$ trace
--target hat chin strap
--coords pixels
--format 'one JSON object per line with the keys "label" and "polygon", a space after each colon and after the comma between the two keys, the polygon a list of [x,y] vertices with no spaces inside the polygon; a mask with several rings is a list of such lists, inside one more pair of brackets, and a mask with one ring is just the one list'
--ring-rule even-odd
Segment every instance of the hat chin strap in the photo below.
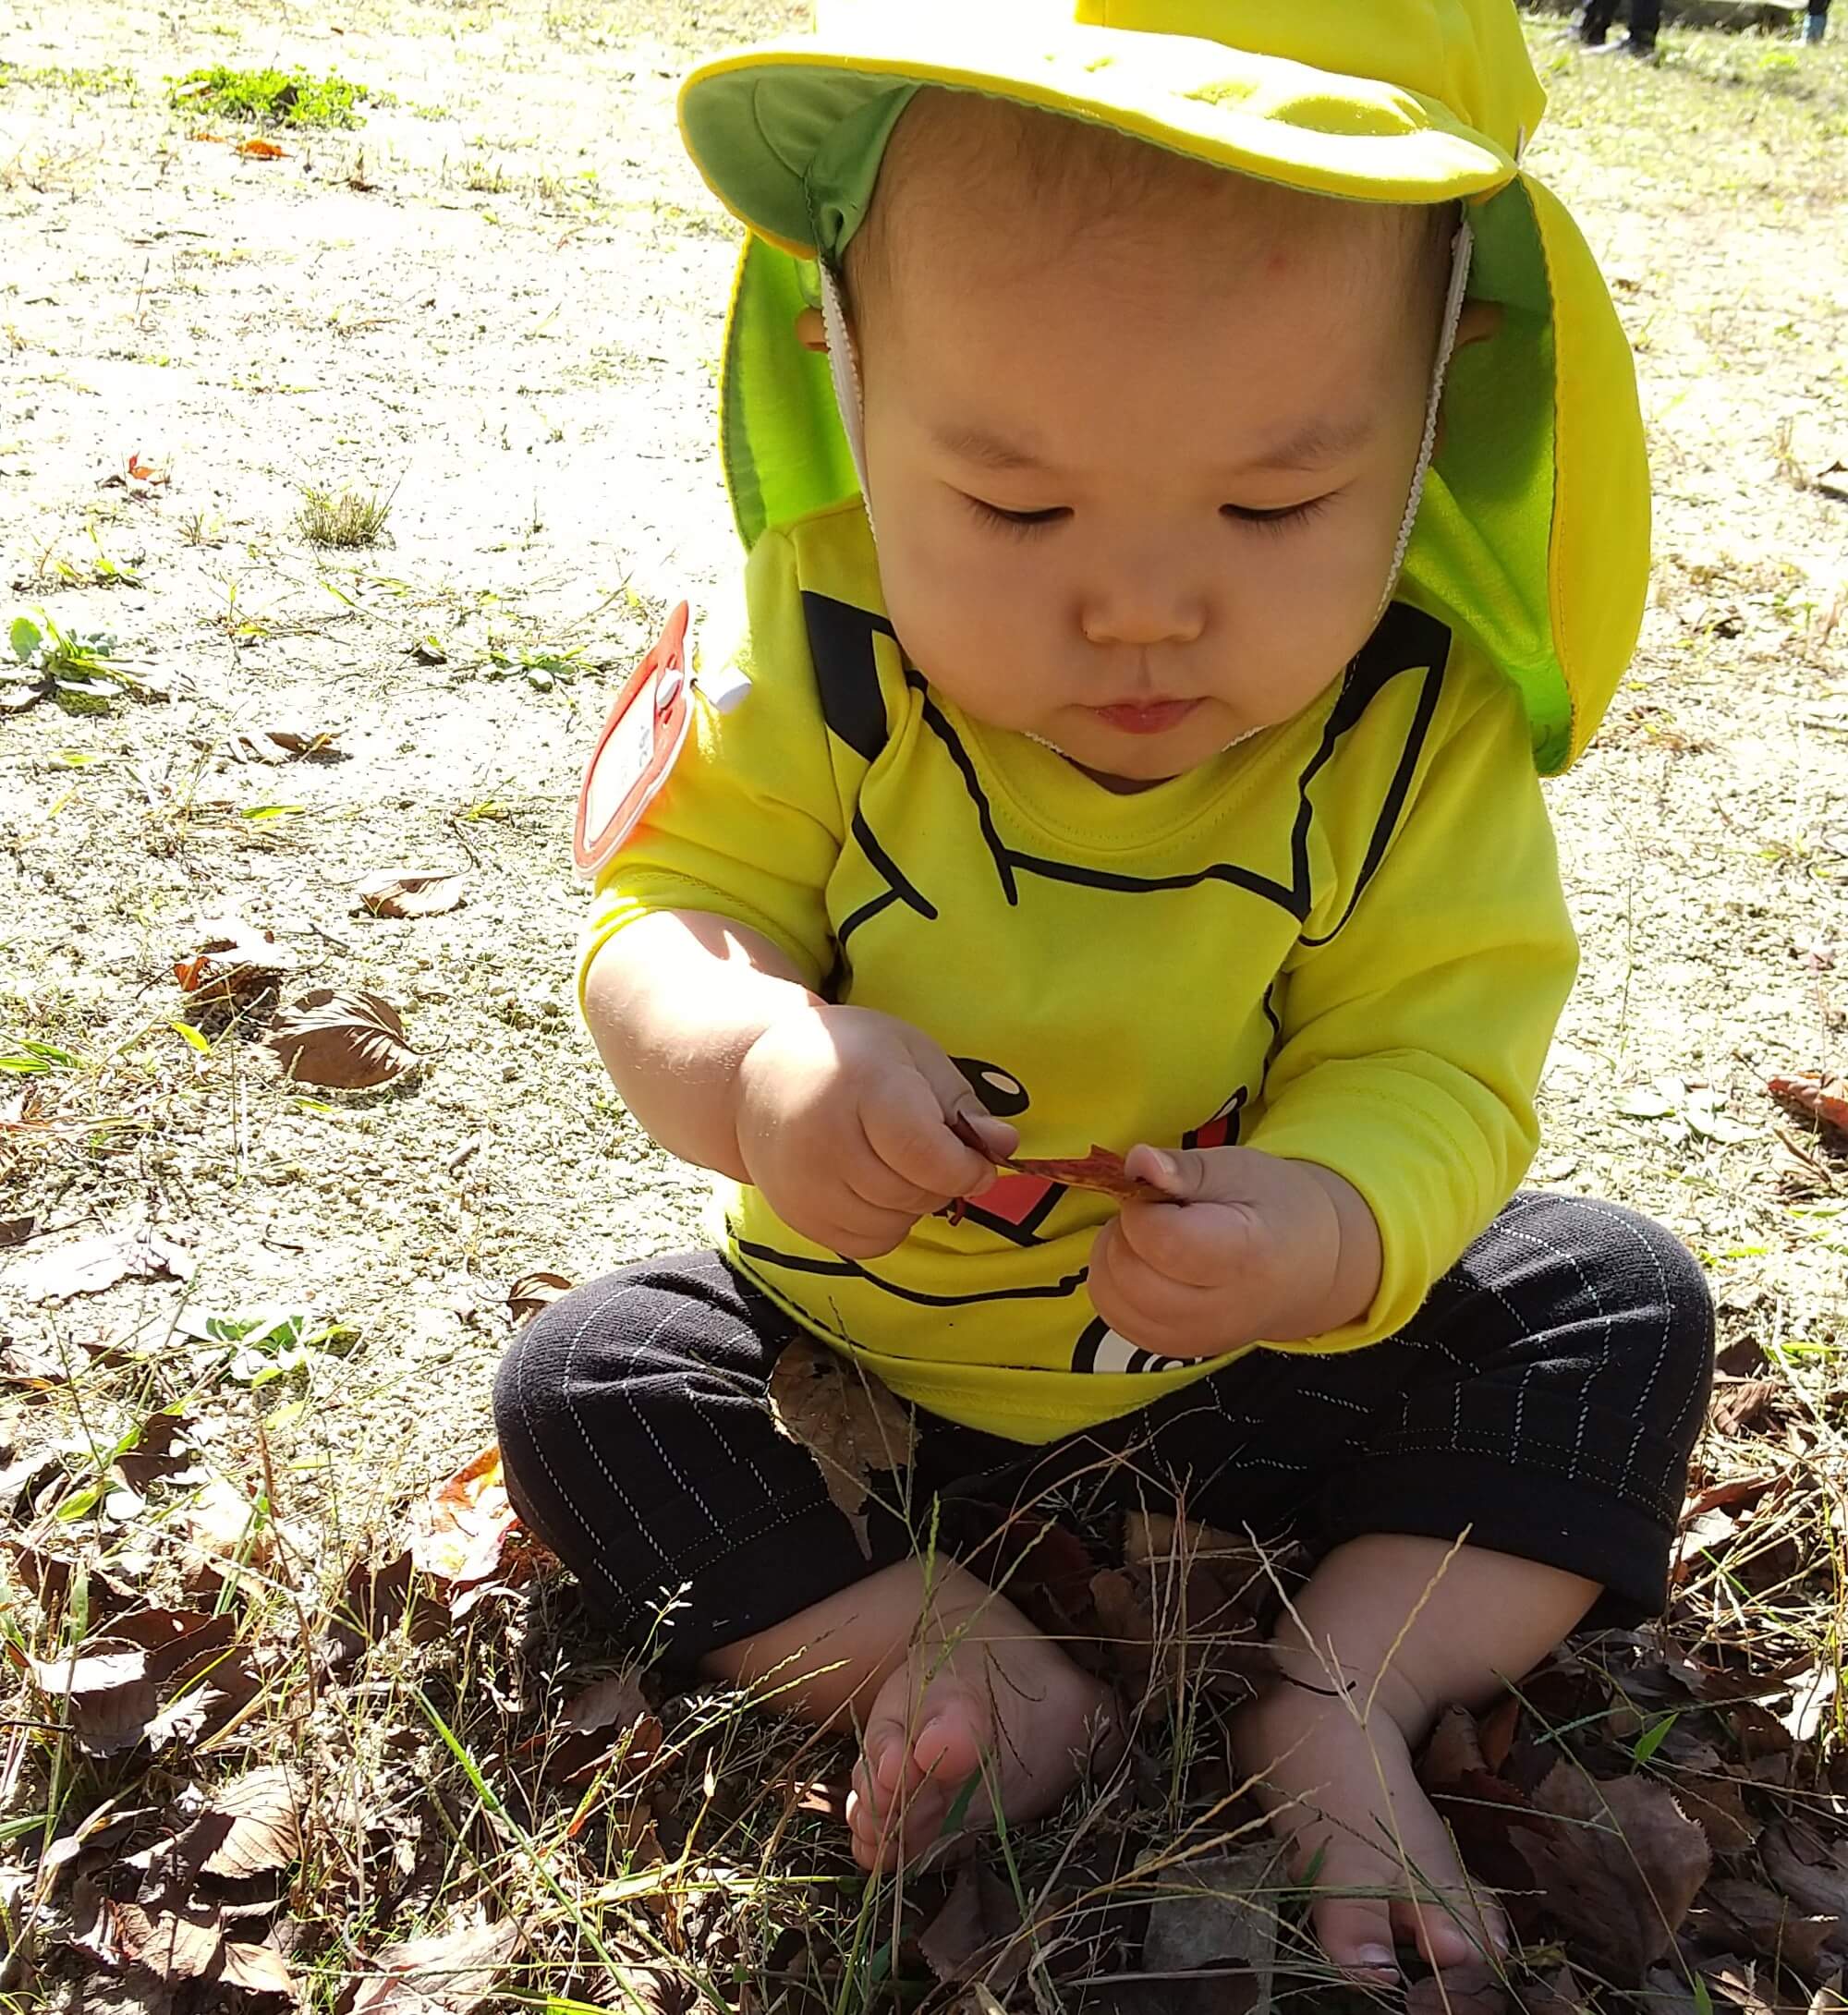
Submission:
{"label": "hat chin strap", "polygon": [[[1391,603],[1413,534],[1426,479],[1435,450],[1442,395],[1455,346],[1471,264],[1474,236],[1466,220],[1460,223],[1452,245],[1452,270],[1419,449],[1387,577],[1373,616],[1376,624]],[[822,314],[833,385],[870,530],[878,540],[869,498],[864,443],[864,399],[859,370],[835,275],[826,258],[820,261]]]}
{"label": "hat chin strap", "polygon": [[1375,615],[1376,624],[1392,601],[1414,530],[1428,472],[1434,454],[1442,396],[1454,351],[1472,261],[1473,233],[1466,220],[1460,222],[1452,245],[1452,268],[1436,358],[1428,397],[1425,422],[1418,454],[1388,575]]}
{"label": "hat chin strap", "polygon": [[836,276],[827,258],[820,259],[822,317],[833,392],[858,482],[863,506],[876,542],[869,489],[864,444],[864,405],[861,382],[852,335],[845,315]]}

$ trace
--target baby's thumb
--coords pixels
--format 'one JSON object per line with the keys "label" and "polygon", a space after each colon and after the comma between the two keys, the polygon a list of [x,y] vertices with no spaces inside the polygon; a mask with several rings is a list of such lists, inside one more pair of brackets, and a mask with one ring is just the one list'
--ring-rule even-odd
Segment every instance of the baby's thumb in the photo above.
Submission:
{"label": "baby's thumb", "polygon": [[1165,1150],[1140,1144],[1130,1151],[1125,1161],[1125,1173],[1160,1190],[1166,1198],[1177,1202],[1209,1200],[1213,1195],[1211,1163],[1203,1152],[1189,1149]]}
{"label": "baby's thumb", "polygon": [[992,1162],[1011,1157],[1018,1145],[1018,1130],[987,1111],[974,1093],[966,1090],[956,1100],[949,1114],[950,1128],[967,1145]]}

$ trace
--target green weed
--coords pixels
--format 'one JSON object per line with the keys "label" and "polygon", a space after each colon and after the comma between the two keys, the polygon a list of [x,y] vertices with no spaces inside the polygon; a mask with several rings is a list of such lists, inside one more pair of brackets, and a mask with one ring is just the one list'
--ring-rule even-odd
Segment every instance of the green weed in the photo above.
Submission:
{"label": "green weed", "polygon": [[26,67],[0,61],[0,90],[15,84],[46,90],[58,90],[82,94],[119,91],[131,96],[136,92],[136,80],[131,72],[119,67],[71,67],[57,66]]}
{"label": "green weed", "polygon": [[237,70],[218,65],[193,70],[179,79],[169,79],[169,102],[176,108],[234,120],[302,127],[353,127],[362,123],[359,104],[393,103],[389,96],[332,73],[317,79],[300,67],[286,73],[275,69]]}

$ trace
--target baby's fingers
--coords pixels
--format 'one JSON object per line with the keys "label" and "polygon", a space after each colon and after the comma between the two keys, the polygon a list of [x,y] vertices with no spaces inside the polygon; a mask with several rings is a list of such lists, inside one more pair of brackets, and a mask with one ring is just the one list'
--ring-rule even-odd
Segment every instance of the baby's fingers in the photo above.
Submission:
{"label": "baby's fingers", "polygon": [[1125,1204],[1119,1220],[1123,1241],[1147,1266],[1172,1281],[1191,1288],[1225,1288],[1238,1281],[1251,1264],[1259,1229],[1247,1207],[1234,1204],[1198,1203],[1185,1205],[1133,1201]]}
{"label": "baby's fingers", "polygon": [[870,1151],[888,1171],[933,1200],[931,1209],[952,1197],[967,1195],[988,1180],[993,1172],[990,1160],[954,1134],[938,1094],[917,1070],[906,1070],[891,1074],[861,1099],[860,1120]]}

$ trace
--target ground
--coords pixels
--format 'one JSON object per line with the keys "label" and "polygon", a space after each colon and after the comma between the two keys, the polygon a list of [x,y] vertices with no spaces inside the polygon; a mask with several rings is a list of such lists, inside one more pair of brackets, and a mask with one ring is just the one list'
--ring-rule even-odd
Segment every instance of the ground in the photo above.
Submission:
{"label": "ground", "polygon": [[[137,695],[44,697],[0,720],[0,1298],[7,1509],[127,1585],[238,1617],[254,1692],[194,1760],[156,1745],[91,1756],[56,1725],[75,1685],[25,1693],[0,1766],[1,1835],[30,1863],[105,1795],[148,1809],[254,1765],[290,1764],[312,1780],[277,1950],[307,1997],[330,1999],[382,1943],[427,1931],[478,1897],[521,1924],[520,1994],[660,2004],[869,2007],[919,1970],[889,1888],[860,1889],[818,1814],[770,1825],[752,1795],[840,1763],[765,1744],[724,1702],[675,1703],[650,1825],[602,1810],[608,1772],[541,1798],[519,1755],[611,1653],[553,1583],[423,1630],[416,1604],[364,1663],[310,1651],[354,1568],[397,1558],[407,1506],[483,1447],[511,1281],[540,1269],[579,1281],[695,1235],[703,1188],[630,1124],[572,1018],[570,808],[590,738],[620,679],[680,596],[710,607],[736,571],[712,437],[716,349],[736,237],[676,146],[674,84],[697,52],[796,24],[797,6],[598,0],[339,6],[40,3],[0,32],[0,607],[47,633],[108,632]],[[1842,1068],[1848,859],[1848,21],[1826,49],[1672,30],[1660,67],[1574,59],[1540,17],[1529,28],[1553,105],[1529,159],[1583,220],[1637,350],[1658,489],[1655,579],[1637,661],[1591,754],[1550,793],[1587,959],[1548,1072],[1539,1181],[1636,1205],[1676,1227],[1710,1270],[1731,1369],[1772,1388],[1702,1456],[1701,1546],[1740,1545],[1755,1505],[1776,1508],[1777,1582],[1700,1566],[1685,1579],[1673,1644],[1744,1671],[1762,1638],[1787,1673],[1834,1672],[1848,1185],[1841,1160],[1767,1099],[1767,1075]],[[288,1086],[260,1042],[274,1003],[203,1005],[175,976],[227,914],[273,937],[290,971],[281,989],[371,988],[400,1009],[418,1068],[375,1091]],[[353,128],[247,127],[168,94],[167,81],[207,65],[340,72],[371,91]],[[185,1250],[172,1274],[65,1295],[30,1270],[78,1236],[144,1226]],[[20,1876],[0,1897],[36,1926],[5,1977],[14,1993],[84,1994],[62,1897]],[[407,866],[464,876],[460,907],[402,920],[365,913],[355,882]],[[199,1454],[127,1494],[109,1457],[155,1409],[176,1406]],[[309,491],[390,501],[377,543],[320,548],[301,531]],[[5,1649],[50,1660],[73,1639],[18,1560]],[[1819,1817],[1835,1720],[1823,1686],[1799,1755]],[[236,759],[239,731],[335,739],[277,765]],[[1042,1966],[997,1994],[1057,1996]],[[1710,1965],[1686,2006],[1734,1992]]]}

